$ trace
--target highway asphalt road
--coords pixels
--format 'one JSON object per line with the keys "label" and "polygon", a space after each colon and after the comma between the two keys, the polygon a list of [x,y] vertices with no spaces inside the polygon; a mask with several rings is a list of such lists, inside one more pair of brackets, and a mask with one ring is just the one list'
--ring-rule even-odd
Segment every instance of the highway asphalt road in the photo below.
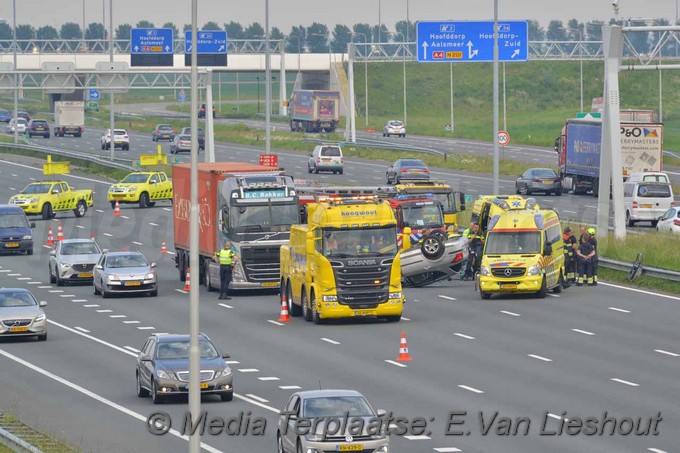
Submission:
{"label": "highway asphalt road", "polygon": [[[236,398],[227,404],[208,397],[202,407],[212,417],[266,419],[265,435],[204,436],[205,451],[266,452],[274,450],[276,415],[296,388],[354,388],[364,393],[373,406],[412,420],[418,416],[427,419],[426,431],[391,436],[392,452],[534,453],[557,452],[675,452],[680,444],[680,410],[676,402],[678,361],[677,331],[679,298],[628,289],[603,283],[596,287],[571,288],[541,300],[527,297],[480,299],[471,282],[454,281],[419,289],[406,289],[405,317],[400,323],[340,322],[317,326],[296,318],[289,324],[276,323],[280,311],[276,294],[240,294],[227,302],[201,288],[201,328],[233,361]],[[1,286],[30,288],[39,300],[48,300],[49,339],[45,342],[0,339],[0,407],[18,414],[24,421],[62,437],[90,452],[187,451],[187,442],[171,433],[161,437],[148,434],[144,420],[160,410],[171,415],[174,429],[182,430],[187,401],[179,399],[158,407],[134,394],[134,354],[151,332],[187,332],[189,303],[170,256],[159,253],[164,239],[172,252],[172,208],[167,202],[150,209],[123,206],[123,217],[114,217],[105,199],[107,184],[95,178],[65,177],[71,184],[95,188],[95,207],[79,220],[67,212],[50,221],[36,220],[34,256],[0,256]],[[105,249],[139,249],[159,265],[160,293],[158,298],[125,297],[106,299],[93,295],[91,286],[57,287],[48,283],[47,225],[62,223],[66,237],[89,237],[91,232]],[[603,416],[604,412],[620,421],[640,418],[644,431],[648,420],[662,413],[656,435],[540,435],[544,417],[548,417],[544,433],[556,431],[561,420]],[[0,160],[0,197],[8,198],[29,180],[42,178],[38,164],[15,164],[16,157]],[[522,425],[518,435],[499,435],[496,424],[484,435],[479,416],[487,427],[496,412],[502,417],[527,417],[530,422],[526,436]],[[446,435],[449,412],[466,410],[465,425],[452,425],[449,431],[461,431],[463,435]],[[402,329],[406,332],[412,363],[396,363]],[[322,175],[321,179],[350,179],[366,163],[351,163],[345,178]],[[236,159],[256,155],[258,151],[230,149]],[[299,162],[299,155],[282,155],[283,165]]]}

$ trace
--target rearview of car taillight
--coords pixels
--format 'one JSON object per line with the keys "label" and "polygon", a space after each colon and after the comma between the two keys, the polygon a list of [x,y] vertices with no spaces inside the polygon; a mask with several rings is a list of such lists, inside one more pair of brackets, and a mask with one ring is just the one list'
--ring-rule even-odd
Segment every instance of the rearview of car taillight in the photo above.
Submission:
{"label": "rearview of car taillight", "polygon": [[638,209],[639,207],[639,205],[637,201],[634,201],[632,204],[632,209]]}
{"label": "rearview of car taillight", "polygon": [[674,225],[679,226],[680,226],[680,220],[676,219],[673,222]]}

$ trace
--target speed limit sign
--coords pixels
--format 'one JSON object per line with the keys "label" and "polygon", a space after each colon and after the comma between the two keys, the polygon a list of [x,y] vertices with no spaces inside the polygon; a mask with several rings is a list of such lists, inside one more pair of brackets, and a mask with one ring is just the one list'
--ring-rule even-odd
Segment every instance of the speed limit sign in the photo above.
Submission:
{"label": "speed limit sign", "polygon": [[510,135],[507,131],[499,130],[498,133],[498,144],[501,146],[505,146],[509,144],[510,140]]}

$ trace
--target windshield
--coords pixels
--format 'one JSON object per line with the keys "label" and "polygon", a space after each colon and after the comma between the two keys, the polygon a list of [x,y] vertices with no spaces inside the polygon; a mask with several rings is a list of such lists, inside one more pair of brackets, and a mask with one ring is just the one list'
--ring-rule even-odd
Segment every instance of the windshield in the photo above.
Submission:
{"label": "windshield", "polygon": [[431,228],[441,227],[444,223],[442,213],[438,204],[429,204],[431,205],[409,206],[403,206],[402,212],[404,227],[410,227],[414,229]]}
{"label": "windshield", "polygon": [[158,125],[157,129],[160,130],[171,130],[172,128],[172,126],[168,124],[160,124],[162,125]]}
{"label": "windshield", "polygon": [[418,160],[412,160],[408,159],[410,160],[402,160],[401,162],[401,166],[402,168],[409,167],[426,167],[426,166],[422,161]]}
{"label": "windshield", "polygon": [[120,182],[123,183],[144,183],[148,180],[149,176],[148,174],[129,174]]}
{"label": "windshield", "polygon": [[43,184],[39,183],[37,184],[31,184],[26,187],[21,193],[24,194],[42,194],[49,193],[50,187],[51,189],[52,184]]}
{"label": "windshield", "polygon": [[143,256],[139,255],[119,255],[115,256],[109,256],[106,261],[106,266],[109,268],[142,267],[148,266],[146,260]]}
{"label": "windshield", "polygon": [[541,178],[556,178],[556,174],[552,170],[548,169],[536,169],[531,173],[532,177]]}
{"label": "windshield", "polygon": [[638,196],[648,198],[669,198],[672,196],[671,192],[671,188],[670,184],[657,184],[651,183],[649,184],[640,184],[638,187]]}
{"label": "windshield", "polygon": [[0,228],[28,228],[29,226],[26,217],[23,213],[19,213],[15,214],[4,214],[0,215]]}
{"label": "windshield", "polygon": [[96,244],[89,242],[82,243],[75,243],[63,244],[61,248],[61,255],[77,255],[98,254],[100,253],[99,249]]}
{"label": "windshield", "polygon": [[299,210],[297,202],[290,204],[262,204],[255,206],[232,206],[229,215],[229,226],[233,229],[238,229],[255,232],[276,231],[289,231],[291,225],[299,223]]}
{"label": "windshield", "polygon": [[126,131],[124,130],[114,130],[114,135],[120,135],[122,136],[127,135]]}
{"label": "windshield", "polygon": [[330,257],[339,257],[362,256],[391,255],[395,254],[397,250],[396,239],[396,230],[394,226],[377,228],[332,230],[328,229],[323,231],[322,250],[324,255]]}
{"label": "windshield", "polygon": [[487,255],[512,254],[540,254],[541,235],[539,231],[525,232],[496,232],[490,231],[486,240],[486,247],[484,253]]}
{"label": "windshield", "polygon": [[0,293],[0,307],[18,307],[33,306],[37,305],[36,301],[30,293],[22,291],[18,292],[10,292]]}
{"label": "windshield", "polygon": [[[174,342],[166,342],[158,344],[157,359],[189,359],[189,348],[190,344],[189,341],[176,341]],[[219,355],[213,345],[209,341],[201,340],[200,343],[201,358],[206,359],[214,359],[220,356]]]}
{"label": "windshield", "polygon": [[303,407],[303,416],[312,418],[319,417],[343,416],[347,415],[351,417],[369,417],[374,415],[372,410],[364,398],[356,396],[334,396],[332,397],[325,397],[305,399]]}
{"label": "windshield", "polygon": [[394,127],[399,127],[403,126],[403,123],[400,121],[391,121],[389,124]]}

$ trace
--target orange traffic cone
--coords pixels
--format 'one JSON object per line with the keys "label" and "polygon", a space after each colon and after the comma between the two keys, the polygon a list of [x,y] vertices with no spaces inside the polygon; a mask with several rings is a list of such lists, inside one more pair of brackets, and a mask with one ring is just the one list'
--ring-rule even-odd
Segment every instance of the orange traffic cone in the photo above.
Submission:
{"label": "orange traffic cone", "polygon": [[90,239],[93,240],[95,239],[95,236],[93,232],[91,232]]}
{"label": "orange traffic cone", "polygon": [[124,252],[128,251],[127,250],[126,247],[122,247],[121,251]]}
{"label": "orange traffic cone", "polygon": [[64,236],[62,227],[61,223],[58,223],[57,237],[56,240],[58,242],[64,240]]}
{"label": "orange traffic cone", "polygon": [[190,291],[190,268],[187,268],[185,285],[183,289],[183,291]]}
{"label": "orange traffic cone", "polygon": [[407,344],[406,340],[405,331],[402,331],[400,343],[399,357],[395,360],[398,361],[409,361],[413,360],[409,353]]}
{"label": "orange traffic cone", "polygon": [[166,254],[168,253],[165,240],[162,240],[161,251],[160,249],[161,254]]}
{"label": "orange traffic cone", "polygon": [[113,215],[116,216],[120,216],[121,214],[121,212],[118,201],[116,201]]}
{"label": "orange traffic cone", "polygon": [[282,302],[280,316],[278,320],[278,322],[290,322],[291,320],[288,310],[286,297],[285,292],[284,292],[282,296]]}
{"label": "orange traffic cone", "polygon": [[53,232],[51,226],[49,226],[48,229],[47,245],[49,246],[53,246],[54,245],[54,241]]}

